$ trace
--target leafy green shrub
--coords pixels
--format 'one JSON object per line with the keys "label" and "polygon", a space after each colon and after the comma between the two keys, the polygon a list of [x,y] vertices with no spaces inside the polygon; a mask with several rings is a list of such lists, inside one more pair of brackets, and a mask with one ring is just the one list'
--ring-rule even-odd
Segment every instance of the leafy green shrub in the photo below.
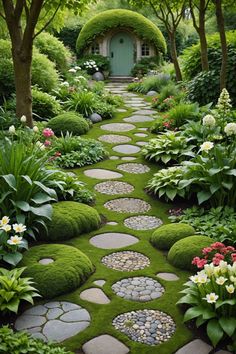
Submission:
{"label": "leafy green shrub", "polygon": [[158,52],[165,53],[166,51],[166,45],[165,40],[160,30],[149,20],[140,14],[132,11],[121,9],[114,9],[105,11],[95,16],[85,24],[80,33],[77,40],[76,48],[78,55],[82,54],[85,48],[92,44],[96,36],[101,36],[102,35],[111,29],[123,27],[126,28],[131,28],[140,38],[145,39],[149,42],[153,43],[156,48]]}
{"label": "leafy green shrub", "polygon": [[90,54],[82,57],[82,58],[77,61],[78,65],[84,70],[85,70],[90,74],[95,73],[93,72],[88,71],[88,67],[86,66],[86,62],[93,61],[94,61],[96,66],[100,72],[105,72],[110,71],[110,63],[108,58],[101,55],[95,54]]}
{"label": "leafy green shrub", "polygon": [[32,89],[33,107],[33,112],[36,116],[36,120],[38,115],[41,119],[49,119],[60,113],[62,109],[60,103],[55,98],[55,97],[45,92],[43,92],[37,89]]}
{"label": "leafy green shrub", "polygon": [[81,25],[83,24],[78,23],[78,16],[76,19],[76,23],[71,23],[67,24],[61,29],[59,33],[55,33],[56,36],[63,42],[65,46],[69,47],[75,54],[76,50],[76,41],[81,30],[83,26]]}
{"label": "leafy green shrub", "polygon": [[[29,302],[33,305],[33,298],[39,296],[36,289],[32,286],[33,283],[30,278],[21,278],[22,273],[24,272],[26,268],[17,268],[12,270],[8,270],[0,267],[0,312],[5,313],[11,312],[18,313],[18,309],[21,301],[25,301]],[[0,346],[1,349],[1,343]]]}
{"label": "leafy green shrub", "polygon": [[[8,98],[15,90],[14,80],[14,76],[13,67],[11,59],[5,58],[0,58],[0,102],[4,102],[4,98]],[[1,49],[1,43],[0,45],[0,51]]]}
{"label": "leafy green shrub", "polygon": [[95,112],[99,114],[104,119],[109,119],[113,117],[115,112],[115,108],[112,105],[105,102],[99,101],[101,102],[97,102],[95,110]]}
{"label": "leafy green shrub", "polygon": [[[85,281],[94,270],[94,268],[89,258],[79,250],[72,246],[55,244],[47,245],[34,246],[24,253],[22,265],[26,267],[24,274],[33,278],[34,281],[41,294],[44,298],[50,299],[63,294],[69,293],[73,291],[83,284]],[[47,265],[40,264],[39,261],[45,258],[51,258],[55,261]],[[68,215],[74,211],[72,208],[77,203],[69,202],[57,203],[60,205],[67,203],[68,207],[70,203],[70,209],[68,209]],[[59,230],[56,232],[61,232],[64,227],[63,223],[62,223]],[[84,208],[90,208],[87,206],[83,205]]]}
{"label": "leafy green shrub", "polygon": [[65,47],[63,43],[51,34],[46,32],[42,32],[39,36],[37,36],[34,42],[35,45],[41,53],[45,54],[49,59],[51,61],[55,63],[56,67],[60,72],[65,73],[68,69],[69,63],[71,59],[71,54],[69,50]]}
{"label": "leafy green shrub", "polygon": [[91,114],[95,112],[95,108],[97,104],[97,97],[94,93],[90,92],[75,92],[67,101],[65,105],[66,109],[73,110],[81,114],[86,117],[89,117]]}
{"label": "leafy green shrub", "polygon": [[100,217],[97,211],[93,208],[89,206],[84,204],[71,201],[65,201],[53,204],[53,211],[52,220],[48,224],[48,234],[44,233],[40,233],[40,237],[49,241],[61,241],[73,238],[85,233],[98,229],[100,225],[101,221]]}
{"label": "leafy green shrub", "polygon": [[56,135],[61,136],[61,134],[65,134],[68,132],[74,135],[81,135],[86,134],[89,130],[90,128],[88,123],[81,115],[74,112],[67,112],[59,115],[51,119],[48,123],[48,127],[52,129]]}
{"label": "leafy green shrub", "polygon": [[199,108],[197,104],[179,103],[169,110],[167,114],[170,121],[172,121],[174,126],[179,128],[180,127],[189,120],[195,120],[200,117]]}
{"label": "leafy green shrub", "polygon": [[170,79],[169,75],[163,74],[159,74],[154,76],[149,76],[145,77],[142,81],[138,83],[134,83],[134,85],[133,86],[129,86],[129,90],[131,90],[131,89],[136,92],[139,92],[145,94],[149,92],[150,91],[154,91],[152,90],[159,92],[166,86],[168,86],[170,83]]}
{"label": "leafy green shrub", "polygon": [[173,245],[176,242],[184,238],[191,236],[195,234],[195,231],[193,227],[187,224],[181,223],[177,223],[173,224],[170,224],[164,225],[155,230],[150,239],[150,241],[153,245],[155,247],[159,249],[165,250],[169,250]]}
{"label": "leafy green shrub", "polygon": [[158,96],[159,101],[162,102],[166,99],[170,97],[176,96],[180,93],[178,87],[173,82],[169,82],[168,84],[162,86],[160,92]]}
{"label": "leafy green shrub", "polygon": [[138,92],[141,84],[141,82],[132,82],[128,84],[127,89],[127,90],[133,92],[131,91],[135,92]]}
{"label": "leafy green shrub", "polygon": [[142,58],[136,63],[131,72],[132,76],[135,77],[142,77],[150,72],[150,71],[157,70],[159,67],[160,58],[158,57],[148,57],[146,58]]}
{"label": "leafy green shrub", "polygon": [[193,235],[195,236],[190,236],[180,240],[175,243],[170,249],[168,253],[168,261],[174,266],[181,269],[188,270],[195,270],[194,265],[192,265],[192,261],[195,256],[201,257],[201,250],[206,247],[210,246],[212,242],[212,238],[205,236],[199,236]]}

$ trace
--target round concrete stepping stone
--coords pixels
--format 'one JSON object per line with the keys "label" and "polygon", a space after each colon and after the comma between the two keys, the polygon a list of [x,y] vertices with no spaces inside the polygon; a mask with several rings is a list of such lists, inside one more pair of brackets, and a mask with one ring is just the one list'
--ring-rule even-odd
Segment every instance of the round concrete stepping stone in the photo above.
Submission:
{"label": "round concrete stepping stone", "polygon": [[125,156],[121,158],[121,160],[126,161],[131,161],[136,160],[136,157],[132,156]]}
{"label": "round concrete stepping stone", "polygon": [[43,258],[45,259],[40,259],[38,263],[43,264],[41,265],[46,265],[50,264],[54,262],[54,259],[50,258]]}
{"label": "round concrete stepping stone", "polygon": [[134,123],[145,122],[153,121],[154,119],[152,117],[141,115],[133,115],[133,116],[126,118],[122,119],[126,122]]}
{"label": "round concrete stepping stone", "polygon": [[143,110],[139,110],[135,112],[135,114],[140,115],[152,115],[157,113],[157,111],[148,109],[141,109]]}
{"label": "round concrete stepping stone", "polygon": [[160,298],[163,294],[165,290],[159,282],[149,277],[135,277],[123,279],[119,281],[112,285],[112,289],[116,295],[128,300],[143,302],[151,301],[155,299]]}
{"label": "round concrete stepping stone", "polygon": [[120,158],[117,156],[110,156],[109,159],[112,160],[118,160]]}
{"label": "round concrete stepping stone", "polygon": [[140,141],[135,143],[137,144],[136,145],[140,146],[144,146],[148,144],[148,142]]}
{"label": "round concrete stepping stone", "polygon": [[83,352],[86,354],[125,354],[129,353],[129,348],[127,347],[121,342],[115,338],[109,335],[105,334],[106,335],[101,335],[98,337],[96,337],[85,343],[82,347]]}
{"label": "round concrete stepping stone", "polygon": [[124,225],[129,228],[135,230],[149,230],[154,229],[158,227],[164,223],[158,218],[154,216],[139,215],[141,216],[136,216],[130,217],[124,220]]}
{"label": "round concrete stepping stone", "polygon": [[102,287],[105,285],[106,281],[102,279],[98,280],[97,280],[93,282],[95,285]]}
{"label": "round concrete stepping stone", "polygon": [[102,258],[101,262],[106,266],[109,268],[120,271],[128,271],[130,272],[140,270],[150,265],[150,261],[149,258],[140,253],[132,251],[125,251],[121,252],[116,252],[106,256]]}
{"label": "round concrete stepping stone", "polygon": [[129,131],[135,129],[135,126],[133,124],[119,123],[109,123],[111,124],[107,124],[103,125],[100,127],[102,130],[116,132],[124,132]]}
{"label": "round concrete stepping stone", "polygon": [[89,169],[91,170],[86,170],[85,169],[84,174],[88,177],[99,179],[114,179],[123,177],[122,174],[110,170],[102,169]]}
{"label": "round concrete stepping stone", "polygon": [[118,223],[113,221],[109,221],[111,222],[107,222],[107,225],[114,226],[118,225]]}
{"label": "round concrete stepping stone", "polygon": [[126,136],[111,134],[107,135],[103,135],[98,138],[98,140],[102,141],[103,142],[112,143],[110,144],[121,143],[126,143],[131,141],[131,138],[130,138]]}
{"label": "round concrete stepping stone", "polygon": [[140,151],[140,148],[134,145],[125,144],[123,145],[118,145],[114,147],[113,146],[113,151],[115,151],[119,153],[126,154],[134,154]]}
{"label": "round concrete stepping stone", "polygon": [[83,301],[84,300],[94,303],[101,304],[106,304],[110,303],[110,300],[102,290],[97,288],[91,288],[85,290],[80,293],[80,297]]}
{"label": "round concrete stepping stone", "polygon": [[96,191],[97,191],[103,194],[111,195],[128,194],[133,192],[134,191],[134,187],[132,185],[125,182],[113,181],[106,181],[108,182],[103,182],[98,184],[94,187]]}
{"label": "round concrete stepping stone", "polygon": [[121,198],[117,199],[111,200],[104,204],[104,207],[110,210],[121,213],[131,213],[148,212],[151,208],[150,204],[141,199],[131,198]]}
{"label": "round concrete stepping stone", "polygon": [[[113,325],[116,329],[125,334],[132,340],[141,343],[149,345],[155,345],[160,344],[167,341],[171,338],[175,331],[176,327],[174,320],[170,316],[165,313],[161,311],[144,309],[145,310],[141,310],[124,313],[116,317],[113,321]],[[193,351],[189,351],[188,354],[190,353],[197,354]]]}
{"label": "round concrete stepping stone", "polygon": [[72,303],[61,301],[51,302],[41,305],[35,306],[27,310],[16,320],[15,325],[16,330],[23,330],[31,334],[34,338],[39,338],[45,341],[50,341],[61,342],[79,333],[89,326],[91,319],[87,310],[78,305]]}
{"label": "round concrete stepping stone", "polygon": [[179,278],[176,274],[172,273],[168,273],[162,272],[164,273],[158,273],[157,276],[162,279],[168,281],[175,281],[179,280]]}
{"label": "round concrete stepping stone", "polygon": [[134,244],[140,241],[135,237],[131,235],[122,233],[104,233],[95,236],[91,238],[89,242],[94,246],[98,248],[105,249],[114,249],[126,247]]}
{"label": "round concrete stepping stone", "polygon": [[117,168],[118,170],[133,174],[142,174],[146,173],[150,171],[150,168],[148,166],[138,163],[128,163],[124,164],[121,164],[117,166]]}
{"label": "round concrete stepping stone", "polygon": [[191,353],[196,354],[209,354],[213,348],[209,345],[203,341],[199,339],[195,339],[178,350],[175,354],[187,354]]}
{"label": "round concrete stepping stone", "polygon": [[148,135],[149,134],[141,133],[135,133],[134,135],[138,137],[147,137]]}

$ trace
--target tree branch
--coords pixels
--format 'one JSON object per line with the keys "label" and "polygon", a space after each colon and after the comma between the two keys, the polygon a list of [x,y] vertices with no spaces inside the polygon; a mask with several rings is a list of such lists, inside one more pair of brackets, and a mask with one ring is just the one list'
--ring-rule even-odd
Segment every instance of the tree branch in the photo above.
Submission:
{"label": "tree branch", "polygon": [[15,18],[17,22],[19,21],[22,14],[23,9],[25,5],[25,0],[17,0],[15,7],[14,14]]}
{"label": "tree branch", "polygon": [[60,0],[56,9],[54,12],[54,13],[44,26],[33,36],[33,39],[35,39],[35,37],[36,37],[46,29],[51,22],[52,22],[60,8],[62,1]]}

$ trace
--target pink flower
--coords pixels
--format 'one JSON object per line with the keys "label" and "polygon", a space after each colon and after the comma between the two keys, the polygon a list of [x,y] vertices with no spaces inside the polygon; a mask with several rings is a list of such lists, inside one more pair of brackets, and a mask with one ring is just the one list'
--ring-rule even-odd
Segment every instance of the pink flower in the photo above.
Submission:
{"label": "pink flower", "polygon": [[223,257],[225,256],[219,253],[217,253],[216,252],[215,257],[221,260],[224,260],[225,257]]}
{"label": "pink flower", "polygon": [[211,247],[214,249],[223,248],[226,246],[222,243],[220,242],[216,242],[211,245]]}
{"label": "pink flower", "polygon": [[51,141],[47,140],[45,140],[44,144],[46,147],[51,145],[52,144]]}
{"label": "pink flower", "polygon": [[211,247],[207,247],[202,250],[203,255],[208,255],[208,253],[212,252],[213,249]]}
{"label": "pink flower", "polygon": [[236,262],[236,253],[232,253],[231,256],[232,262]]}
{"label": "pink flower", "polygon": [[207,260],[203,259],[200,259],[197,264],[197,267],[201,269],[202,268],[203,268],[206,263],[207,265]]}
{"label": "pink flower", "polygon": [[198,257],[194,257],[192,261],[193,266],[194,265],[197,265],[198,263],[201,259]]}
{"label": "pink flower", "polygon": [[228,246],[225,248],[229,251],[235,251],[235,248],[231,246]]}
{"label": "pink flower", "polygon": [[219,258],[215,257],[214,256],[212,260],[213,264],[213,265],[218,266],[219,265],[221,260]]}
{"label": "pink flower", "polygon": [[43,133],[44,137],[48,138],[54,136],[54,134],[53,130],[49,128],[45,128],[42,133]]}

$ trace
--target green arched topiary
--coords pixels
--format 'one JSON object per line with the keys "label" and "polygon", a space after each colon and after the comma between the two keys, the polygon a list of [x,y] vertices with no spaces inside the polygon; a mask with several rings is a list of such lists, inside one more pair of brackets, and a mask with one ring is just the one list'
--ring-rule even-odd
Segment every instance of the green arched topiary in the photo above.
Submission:
{"label": "green arched topiary", "polygon": [[150,241],[153,245],[155,247],[159,249],[165,250],[169,250],[173,245],[173,244],[181,239],[191,236],[195,234],[195,231],[193,227],[187,224],[179,223],[175,223],[177,224],[170,224],[164,225],[155,230],[150,239]]}
{"label": "green arched topiary", "polygon": [[67,112],[59,115],[51,119],[48,123],[48,127],[50,127],[54,132],[57,136],[61,136],[61,133],[65,134],[64,135],[68,132],[73,134],[74,135],[81,135],[86,134],[89,130],[90,129],[89,124],[83,117],[83,116],[77,113],[73,112]]}
{"label": "green arched topiary", "polygon": [[[94,268],[89,258],[83,253],[76,248],[68,245],[50,244],[52,245],[42,245],[33,247],[24,253],[21,265],[27,267],[24,273],[25,276],[32,277],[39,292],[44,298],[50,299],[55,297],[75,290],[85,281],[94,270]],[[53,259],[54,262],[47,264],[41,264],[38,262],[42,259]]]}
{"label": "green arched topiary", "polygon": [[60,241],[67,240],[72,238],[99,228],[101,221],[100,217],[97,211],[93,208],[89,206],[84,204],[71,201],[64,201],[53,204],[53,212],[52,219],[48,226],[48,235],[44,232],[40,232],[40,237],[48,241]]}
{"label": "green arched topiary", "polygon": [[208,247],[212,244],[212,240],[210,237],[194,235],[180,240],[175,243],[171,248],[168,254],[168,261],[174,266],[181,269],[188,270],[194,270],[195,266],[192,265],[193,258],[197,256],[199,257],[203,256],[201,252],[203,248]]}
{"label": "green arched topiary", "polygon": [[96,37],[105,33],[111,29],[119,27],[128,28],[132,29],[139,37],[153,43],[157,50],[163,53],[167,52],[166,51],[166,43],[164,38],[161,32],[155,24],[148,19],[142,15],[132,11],[123,9],[117,9],[113,10],[108,10],[101,13],[97,15],[85,24],[80,33],[78,37],[76,45],[76,49],[78,54],[82,54],[84,49],[90,45]]}

